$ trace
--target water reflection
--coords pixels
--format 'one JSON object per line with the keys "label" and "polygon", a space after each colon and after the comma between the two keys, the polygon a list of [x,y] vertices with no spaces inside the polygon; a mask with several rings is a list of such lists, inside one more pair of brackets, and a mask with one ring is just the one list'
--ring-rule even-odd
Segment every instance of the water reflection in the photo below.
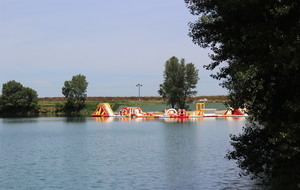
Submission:
{"label": "water reflection", "polygon": [[137,117],[139,118],[132,117],[134,118],[128,117],[92,117],[95,121],[100,122],[112,122],[116,121],[125,122],[137,122],[156,121],[161,121],[167,123],[191,123],[207,121],[214,121],[218,120],[231,121],[241,121],[243,122],[247,119],[244,117],[209,117],[191,118],[147,118]]}
{"label": "water reflection", "polygon": [[98,122],[113,122],[115,118],[111,117],[94,117],[92,118]]}
{"label": "water reflection", "polygon": [[38,121],[38,118],[36,117],[29,117],[27,118],[4,118],[0,119],[2,120],[2,123],[9,124],[25,123],[34,123]]}
{"label": "water reflection", "polygon": [[165,121],[163,122],[172,123],[184,123],[189,122],[191,121],[187,118],[167,118],[163,119]]}
{"label": "water reflection", "polygon": [[[166,127],[164,128],[165,150],[165,168],[167,184],[169,184],[169,189],[185,189],[188,185],[189,189],[195,189],[199,188],[199,179],[198,177],[201,170],[202,161],[198,158],[202,155],[199,154],[199,146],[202,146],[199,142],[199,136],[197,133],[197,128],[191,127],[192,123],[185,119],[184,120],[180,119],[181,120],[170,120],[174,122],[172,124],[169,119],[166,123]],[[186,123],[183,125],[181,124]]]}
{"label": "water reflection", "polygon": [[229,143],[229,134],[236,134],[240,132],[242,127],[246,122],[244,118],[200,118],[192,119],[184,122],[176,120],[165,120],[164,137],[165,167],[166,179],[169,185],[169,189],[233,189],[252,189],[249,187],[254,185],[246,178],[241,178],[238,173],[235,163],[224,158],[227,150],[231,147]]}
{"label": "water reflection", "polygon": [[86,122],[86,117],[65,117],[65,121],[68,122],[73,122],[71,123],[77,122],[81,122],[79,123],[84,122]]}
{"label": "water reflection", "polygon": [[206,189],[210,190],[221,189],[252,189],[250,180],[239,178],[238,171],[235,163],[224,158],[229,146],[229,133],[238,134],[245,123],[243,118],[236,119],[228,118],[199,118],[187,119],[163,118],[159,119],[102,117],[91,118],[38,118],[35,122],[26,124],[16,123],[14,128],[11,124],[0,122],[0,173],[1,185],[2,189]]}

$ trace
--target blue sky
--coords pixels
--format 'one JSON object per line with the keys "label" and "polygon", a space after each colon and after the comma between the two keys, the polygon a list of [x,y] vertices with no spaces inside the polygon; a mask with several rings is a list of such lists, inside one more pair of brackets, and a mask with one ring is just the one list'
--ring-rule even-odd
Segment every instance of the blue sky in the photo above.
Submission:
{"label": "blue sky", "polygon": [[220,95],[227,94],[227,91],[219,86],[219,81],[213,79],[209,76],[212,72],[204,70],[202,66],[211,62],[208,56],[210,50],[201,48],[193,43],[188,34],[188,23],[198,18],[191,15],[185,5],[184,0],[153,0],[149,1],[133,0],[117,0],[113,1],[93,0],[0,0],[0,82],[2,84],[10,80],[15,80],[28,87],[32,88],[38,92],[39,97],[52,97],[63,96],[61,90],[65,80],[71,80],[73,75],[82,74],[86,76],[89,83],[87,91],[88,96],[137,96],[138,92],[136,84],[141,83],[141,96],[158,96],[157,91],[163,80],[164,63],[171,57],[185,58],[186,62],[193,62],[199,70],[200,79],[197,86],[198,95]]}

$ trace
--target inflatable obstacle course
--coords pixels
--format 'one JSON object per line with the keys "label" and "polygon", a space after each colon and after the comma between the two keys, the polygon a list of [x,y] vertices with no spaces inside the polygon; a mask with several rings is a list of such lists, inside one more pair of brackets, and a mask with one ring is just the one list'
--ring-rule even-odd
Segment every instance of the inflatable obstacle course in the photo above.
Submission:
{"label": "inflatable obstacle course", "polygon": [[196,110],[195,115],[202,116],[204,116],[205,103],[196,103]]}
{"label": "inflatable obstacle course", "polygon": [[205,109],[205,103],[197,103],[196,105],[196,109],[194,112],[188,113],[185,109],[181,109],[177,110],[173,108],[167,109],[165,109],[163,114],[159,114],[153,115],[155,114],[147,113],[143,112],[141,108],[139,107],[125,107],[123,108],[116,114],[113,112],[109,104],[110,103],[99,103],[98,107],[92,115],[92,117],[133,117],[154,118],[191,118],[212,117],[245,117],[249,116],[242,111],[242,110],[229,107],[223,114],[216,114],[216,109]]}
{"label": "inflatable obstacle course", "polygon": [[246,114],[244,112],[237,108],[228,107],[228,108],[223,114],[224,116],[228,115],[237,116],[243,116]]}
{"label": "inflatable obstacle course", "polygon": [[152,116],[152,114],[148,113],[144,113],[141,109],[140,107],[126,107],[122,108],[119,112],[120,117],[121,116],[130,117],[137,117]]}
{"label": "inflatable obstacle course", "polygon": [[109,103],[99,103],[97,108],[93,114],[92,113],[92,117],[106,117],[115,116],[114,112],[113,112]]}

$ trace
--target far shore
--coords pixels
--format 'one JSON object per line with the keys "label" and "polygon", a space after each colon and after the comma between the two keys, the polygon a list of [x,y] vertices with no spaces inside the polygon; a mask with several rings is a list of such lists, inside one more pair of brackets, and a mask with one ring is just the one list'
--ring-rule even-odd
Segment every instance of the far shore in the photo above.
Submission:
{"label": "far shore", "polygon": [[[119,107],[124,105],[129,106],[141,106],[145,109],[145,105],[151,106],[152,105],[161,105],[165,104],[164,98],[157,96],[144,96],[138,97],[134,96],[126,97],[121,97],[115,96],[117,97],[86,97],[86,106],[81,112],[82,115],[90,115],[94,112],[97,107],[98,103],[110,103],[111,107],[112,107],[113,111],[117,111]],[[59,115],[63,114],[56,111],[56,109],[59,105],[63,105],[66,101],[66,97],[39,97],[39,105],[40,107],[39,114],[48,115]],[[187,103],[192,104],[199,102],[204,99],[207,103],[224,103],[228,101],[228,97],[224,95],[219,95],[217,96],[200,96],[192,97],[187,99]],[[165,105],[158,109],[151,110],[144,110],[146,111],[162,111],[169,106]]]}
{"label": "far shore", "polygon": [[[162,102],[164,101],[162,97],[158,96],[143,96],[139,97],[135,96],[95,96],[88,96],[86,100],[89,101],[151,101],[149,102],[154,101]],[[199,96],[191,97],[186,100],[189,102],[196,102],[200,100],[206,99],[208,103],[222,103],[227,101],[228,100],[228,96],[226,95],[209,95],[205,96]],[[39,100],[50,101],[64,101],[67,99],[64,97],[39,97]]]}

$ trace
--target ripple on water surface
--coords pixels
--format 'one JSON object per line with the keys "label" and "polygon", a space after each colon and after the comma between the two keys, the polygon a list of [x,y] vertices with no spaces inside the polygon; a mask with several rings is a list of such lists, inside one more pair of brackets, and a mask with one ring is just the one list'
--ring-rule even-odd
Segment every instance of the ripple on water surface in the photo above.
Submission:
{"label": "ripple on water surface", "polygon": [[79,119],[57,118],[30,118],[14,119],[0,119],[0,189],[141,189],[255,189],[253,182],[246,178],[238,177],[239,170],[233,161],[228,161],[224,157],[230,147],[229,140],[229,134],[239,134],[246,121],[242,118],[236,119],[225,119],[211,118],[186,120],[166,119],[121,119],[117,118],[99,119],[91,118]]}

